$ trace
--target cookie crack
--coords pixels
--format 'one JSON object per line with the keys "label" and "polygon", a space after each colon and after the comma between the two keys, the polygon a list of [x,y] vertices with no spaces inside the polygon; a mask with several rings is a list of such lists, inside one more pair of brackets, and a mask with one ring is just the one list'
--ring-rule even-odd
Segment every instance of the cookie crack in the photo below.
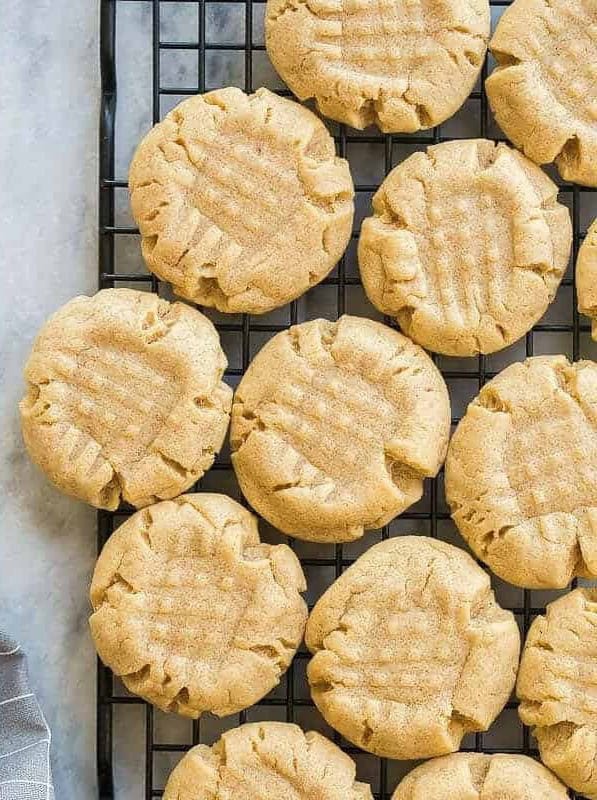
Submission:
{"label": "cookie crack", "polygon": [[96,611],[106,604],[112,608],[117,608],[120,602],[113,603],[108,596],[108,592],[114,588],[118,588],[121,595],[137,595],[142,593],[134,587],[134,585],[125,578],[119,571],[123,560],[122,558],[120,563],[110,580],[109,584],[105,588],[102,596],[99,601],[95,610]]}
{"label": "cookie crack", "polygon": [[267,16],[268,22],[276,22],[281,17],[290,12],[294,12],[298,11],[300,7],[305,6],[313,16],[317,16],[308,5],[308,0],[286,0],[275,13],[270,11]]}
{"label": "cookie crack", "polygon": [[254,644],[243,646],[237,643],[236,648],[245,652],[249,652],[261,657],[264,661],[275,666],[278,678],[286,671],[296,649],[294,646],[288,647],[285,646],[282,639],[277,639],[276,641],[280,647],[278,650],[274,644]]}
{"label": "cookie crack", "polygon": [[495,71],[505,69],[512,66],[517,66],[524,62],[520,58],[506,51],[499,50],[491,47],[491,52],[498,65]]}
{"label": "cookie crack", "polygon": [[578,134],[574,132],[565,142],[553,160],[557,161],[561,160],[566,162],[574,168],[577,168],[580,161],[581,161],[580,138]]}

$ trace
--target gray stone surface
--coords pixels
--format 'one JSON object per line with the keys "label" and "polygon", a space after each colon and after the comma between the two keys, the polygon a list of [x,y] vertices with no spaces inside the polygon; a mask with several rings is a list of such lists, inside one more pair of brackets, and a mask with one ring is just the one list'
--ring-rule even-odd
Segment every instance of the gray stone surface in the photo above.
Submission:
{"label": "gray stone surface", "polygon": [[95,290],[97,283],[97,130],[99,93],[97,4],[89,1],[74,4],[65,0],[7,0],[0,10],[0,199],[3,232],[0,250],[0,362],[1,378],[0,401],[0,493],[2,528],[0,536],[0,626],[20,641],[28,655],[32,683],[53,731],[53,767],[57,798],[79,800],[95,796],[95,660],[87,629],[87,586],[95,551],[94,511],[55,492],[24,454],[17,417],[17,404],[23,389],[22,367],[36,331],[49,314],[74,295]]}
{"label": "gray stone surface", "polygon": [[[16,409],[22,390],[22,367],[37,329],[50,313],[77,293],[94,291],[97,286],[97,126],[99,101],[97,0],[5,0],[0,3],[0,204],[3,232],[0,250],[0,330],[1,418],[0,497],[3,529],[0,535],[0,626],[21,640],[30,657],[31,678],[53,730],[53,765],[57,796],[63,800],[90,800],[95,797],[95,659],[87,628],[87,586],[95,555],[95,512],[53,490],[23,454]],[[117,38],[118,90],[116,178],[125,178],[133,148],[152,123],[152,2],[118,2]],[[115,709],[115,779],[117,800],[143,800],[145,710],[134,705]],[[243,45],[245,36],[245,4],[206,2],[206,41]],[[163,41],[196,41],[199,3],[161,3],[160,35]],[[200,68],[196,51],[173,50],[161,52],[161,87],[196,87]],[[245,87],[243,51],[210,51],[204,61],[207,87],[230,84]],[[352,142],[347,153],[357,184],[378,183],[384,174],[384,145]],[[470,370],[471,378],[450,381],[454,416],[461,414],[478,389],[477,360],[439,359],[443,368]],[[336,287],[322,285],[311,290],[298,304],[299,319],[337,315]],[[504,712],[483,740],[490,747],[520,747],[521,730],[512,710]],[[175,743],[190,742],[190,722],[155,712],[155,741]],[[442,135],[460,137],[479,135],[478,104],[472,101],[442,127]],[[116,271],[145,272],[136,235],[116,238]],[[572,334],[539,332],[534,335],[535,353],[572,352]],[[263,51],[253,52],[253,87],[282,85]],[[561,288],[544,321],[569,324],[572,318],[572,287]],[[486,359],[487,371],[497,370],[525,355],[525,340]],[[347,312],[377,317],[358,285],[345,289]],[[312,603],[333,579],[334,569],[308,569],[309,599]],[[205,478],[205,489],[237,493],[233,475],[214,471]],[[202,737],[212,742],[223,729],[238,723],[237,716],[222,721],[207,717],[201,724]],[[360,777],[378,788],[379,769],[376,760],[364,754],[357,758]],[[132,226],[126,189],[115,191],[116,225]],[[329,732],[315,710],[298,706],[295,719],[305,727]],[[391,533],[429,533],[428,522],[399,519],[391,524]],[[155,756],[155,783],[161,787],[177,758],[165,753]],[[506,605],[521,606],[522,592],[494,579],[499,601]],[[597,194],[582,193],[581,228],[586,228],[597,211]],[[222,338],[232,367],[240,366],[240,337],[232,333]],[[253,3],[253,43],[263,42],[263,3]],[[380,537],[376,531],[343,550],[347,556],[356,556]],[[285,709],[256,707],[248,712],[248,719],[284,717]],[[437,533],[444,539],[463,545],[450,521],[440,519]],[[295,697],[307,698],[302,662],[295,668]],[[388,768],[388,786],[392,788],[408,766],[394,761]],[[597,358],[597,348],[585,332],[581,336],[582,356]],[[162,116],[184,96],[162,94],[159,112]],[[370,194],[363,191],[357,198],[358,220],[370,210]],[[296,543],[301,556],[323,556],[319,545]],[[357,275],[355,247],[350,246],[346,261],[347,275]],[[288,322],[287,307],[262,318],[262,322]],[[394,164],[406,157],[413,148],[394,144]],[[252,333],[251,354],[262,345],[267,336]],[[533,606],[551,599],[552,594],[534,593]],[[276,541],[280,538],[262,525],[265,538]],[[428,493],[416,510],[429,509]],[[446,510],[440,490],[438,510]]]}

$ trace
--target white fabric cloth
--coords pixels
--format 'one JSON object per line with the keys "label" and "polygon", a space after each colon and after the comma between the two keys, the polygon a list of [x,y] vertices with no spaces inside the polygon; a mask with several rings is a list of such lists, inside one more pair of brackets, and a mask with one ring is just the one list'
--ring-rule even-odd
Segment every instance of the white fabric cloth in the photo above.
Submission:
{"label": "white fabric cloth", "polygon": [[28,685],[26,659],[18,644],[0,631],[0,800],[54,800],[50,763],[50,748],[51,736],[49,728],[35,697]]}

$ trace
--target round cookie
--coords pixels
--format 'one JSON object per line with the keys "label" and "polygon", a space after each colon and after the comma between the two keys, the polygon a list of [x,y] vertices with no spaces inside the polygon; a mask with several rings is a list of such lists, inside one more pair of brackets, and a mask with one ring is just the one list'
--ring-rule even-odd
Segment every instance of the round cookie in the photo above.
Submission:
{"label": "round cookie", "polygon": [[538,741],[542,761],[576,792],[592,800],[597,799],[597,770],[594,765],[597,759],[597,704],[595,700],[594,678],[597,673],[597,590],[579,588],[553,602],[547,607],[546,615],[537,617],[532,624],[524,647],[517,684],[517,694],[520,700],[519,715],[524,724],[531,726]]}
{"label": "round cookie", "polygon": [[246,724],[226,732],[213,746],[199,745],[189,751],[172,772],[165,789],[164,800],[252,800],[259,798],[275,800],[374,800],[369,786],[355,781],[356,767],[351,758],[330,741],[314,731],[304,733],[297,725],[279,722],[260,722]]}
{"label": "round cookie", "polygon": [[554,296],[567,266],[572,238],[569,210],[557,203],[557,186],[533,163],[505,144],[481,139],[452,141],[429,147],[425,152],[416,152],[390,172],[373,199],[373,216],[364,220],[357,250],[363,284],[370,301],[385,314],[395,317],[404,333],[429,350],[455,356],[468,356],[500,350],[520,338],[540,319]]}
{"label": "round cookie", "polygon": [[544,766],[533,759],[523,755],[470,753],[459,753],[431,760],[418,766],[404,778],[392,796],[392,800],[478,800],[544,800],[568,800],[566,789]]}
{"label": "round cookie", "polygon": [[586,237],[579,250],[576,265],[576,287],[578,299],[578,308],[579,312],[591,318],[592,324],[592,338],[597,341],[597,219],[595,219],[589,228]]}
{"label": "round cookie", "polygon": [[576,576],[597,577],[597,364],[590,361],[571,363],[563,356],[539,356],[509,366],[483,387],[479,395],[469,406],[450,443],[445,470],[445,490],[455,523],[474,553],[499,576],[510,583],[527,588],[564,588]]}
{"label": "round cookie", "polygon": [[404,759],[426,758],[456,751],[467,732],[487,730],[506,703],[514,686],[521,638],[513,614],[498,607],[491,590],[489,576],[465,552],[446,543],[423,536],[405,536],[383,541],[372,547],[336,580],[315,605],[307,623],[305,642],[314,655],[306,670],[313,700],[328,723],[354,744],[381,757]]}
{"label": "round cookie", "polygon": [[109,539],[98,560],[89,592],[94,612],[90,618],[91,631],[99,656],[131,691],[166,711],[175,711],[195,719],[208,710],[222,717],[245,709],[265,696],[280,681],[301,642],[307,615],[306,605],[299,593],[306,589],[304,575],[295,554],[285,545],[261,544],[255,517],[229,497],[213,494],[189,494],[153,505],[134,514]]}
{"label": "round cookie", "polygon": [[266,8],[266,47],[272,63],[290,88],[300,99],[315,98],[320,113],[360,129],[374,123],[387,132],[411,132],[436,126],[454,114],[462,105],[472,90],[482,67],[490,31],[490,9],[487,0],[310,0],[303,1],[268,0]]}
{"label": "round cookie", "polygon": [[350,541],[361,537],[366,529],[381,527],[422,497],[423,478],[435,475],[444,460],[450,424],[450,410],[446,384],[426,353],[393,329],[365,318],[342,316],[338,322],[318,320],[302,323],[272,337],[254,358],[235,393],[232,414],[231,441],[232,461],[241,489],[255,510],[283,533],[302,539],[326,542]]}
{"label": "round cookie", "polygon": [[597,186],[597,7],[592,0],[515,0],[503,13],[490,43],[490,49],[498,64],[485,83],[488,98],[498,124],[515,145],[521,148],[528,157],[540,165],[554,160],[563,179],[591,186]]}
{"label": "round cookie", "polygon": [[175,293],[199,304],[227,312],[263,313],[294,300],[328,274],[342,255],[350,237],[353,217],[353,186],[347,161],[336,157],[334,142],[323,123],[310,110],[261,88],[250,96],[235,88],[227,88],[188,98],[174,109],[140,142],[129,171],[132,212],[142,235],[142,252],[150,270],[173,285]]}
{"label": "round cookie", "polygon": [[92,297],[76,297],[51,316],[38,335],[24,370],[28,388],[20,407],[23,436],[30,455],[56,487],[99,508],[116,509],[122,500],[138,507],[180,494],[197,481],[212,464],[226,433],[233,391],[221,380],[227,364],[215,327],[204,315],[181,303],[170,303],[153,294],[125,289],[104,289]]}

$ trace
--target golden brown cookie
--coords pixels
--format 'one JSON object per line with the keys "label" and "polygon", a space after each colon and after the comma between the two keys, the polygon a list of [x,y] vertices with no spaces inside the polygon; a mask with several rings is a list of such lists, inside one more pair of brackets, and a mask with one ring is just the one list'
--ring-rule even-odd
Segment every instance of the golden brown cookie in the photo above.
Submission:
{"label": "golden brown cookie", "polygon": [[266,11],[266,46],[271,60],[286,83],[300,99],[314,98],[322,114],[360,129],[374,123],[387,132],[412,132],[433,127],[450,117],[461,107],[473,88],[483,63],[490,31],[489,3],[485,0],[268,0]]}
{"label": "golden brown cookie", "polygon": [[472,731],[486,731],[507,701],[515,681],[521,639],[513,614],[500,608],[494,598],[487,573],[463,551],[444,542],[421,536],[405,536],[386,540],[373,546],[337,579],[316,604],[308,621],[304,640],[314,655],[307,672],[313,700],[328,723],[357,746],[383,757],[403,759],[427,758],[458,750],[463,736]]}
{"label": "golden brown cookie", "polygon": [[595,800],[597,796],[597,705],[595,697],[595,677],[597,673],[597,590],[580,588],[552,602],[547,608],[546,615],[537,617],[532,624],[524,647],[517,684],[517,693],[520,701],[519,714],[524,724],[532,726],[539,745],[542,761],[569,786],[584,797]]}
{"label": "golden brown cookie", "polygon": [[591,318],[592,324],[592,338],[597,341],[597,219],[595,219],[589,228],[586,237],[579,250],[576,265],[576,287],[578,298],[578,308],[579,312]]}
{"label": "golden brown cookie", "polygon": [[436,475],[445,455],[450,423],[449,397],[442,376],[423,350],[389,327],[364,318],[344,316],[338,321],[316,320],[297,325],[273,337],[252,361],[234,396],[231,433],[232,461],[241,489],[253,507],[276,528],[297,538],[326,542],[348,541],[361,537],[365,530],[382,526],[422,497],[423,478]]}
{"label": "golden brown cookie", "polygon": [[154,294],[124,289],[104,289],[92,297],[82,296],[71,300],[49,319],[39,333],[24,371],[28,389],[20,405],[23,436],[30,455],[56,487],[99,508],[116,509],[122,500],[138,507],[180,494],[198,480],[211,465],[223,441],[228,425],[232,391],[221,379],[227,364],[217,333],[211,322],[197,311],[181,303],[172,304]]}
{"label": "golden brown cookie", "polygon": [[445,470],[446,496],[459,531],[476,555],[505,581],[528,588],[563,588],[576,576],[597,577],[597,364],[590,361],[571,363],[563,356],[539,356],[509,366],[487,384],[469,406],[450,443]]}
{"label": "golden brown cookie", "polygon": [[350,238],[353,214],[353,186],[347,162],[335,156],[334,141],[321,121],[310,110],[261,88],[250,96],[235,88],[226,88],[189,98],[172,110],[141,142],[132,161],[129,176],[132,210],[142,235],[142,252],[151,271],[173,284],[174,292],[199,304],[230,312],[262,313],[289,302],[323,279],[339,260]]}
{"label": "golden brown cookie", "polygon": [[255,800],[260,797],[269,800],[373,800],[369,786],[355,781],[356,768],[352,759],[326,738],[313,731],[305,733],[295,724],[277,722],[249,723],[228,731],[212,746],[199,745],[187,753],[171,774],[164,793],[164,800]]}
{"label": "golden brown cookie", "polygon": [[568,263],[572,234],[569,211],[557,202],[557,187],[536,165],[504,144],[480,139],[446,142],[410,156],[389,174],[372,200],[374,215],[363,221],[358,251],[361,276],[369,299],[382,313],[396,317],[401,329],[416,342],[430,350],[450,355],[467,356],[500,350],[523,336],[542,316],[555,294]]}
{"label": "golden brown cookie", "polygon": [[486,91],[497,122],[514,144],[536,163],[542,164],[554,161],[563,179],[591,186],[597,186],[597,4],[591,0],[516,0],[503,13],[489,46],[498,64],[486,82]]}
{"label": "golden brown cookie", "polygon": [[303,636],[307,610],[299,593],[306,588],[303,572],[295,555],[286,545],[261,544],[256,519],[238,503],[221,494],[191,494],[153,505],[133,515],[109,539],[97,561],[90,592],[93,610],[89,625],[100,657],[122,680],[127,688],[165,711],[175,711],[195,719],[208,710],[221,717],[245,709],[265,696],[278,682],[290,663]]}
{"label": "golden brown cookie", "polygon": [[533,759],[523,755],[468,753],[460,753],[433,759],[417,767],[404,778],[392,796],[392,800],[568,800],[566,789],[545,767]]}

